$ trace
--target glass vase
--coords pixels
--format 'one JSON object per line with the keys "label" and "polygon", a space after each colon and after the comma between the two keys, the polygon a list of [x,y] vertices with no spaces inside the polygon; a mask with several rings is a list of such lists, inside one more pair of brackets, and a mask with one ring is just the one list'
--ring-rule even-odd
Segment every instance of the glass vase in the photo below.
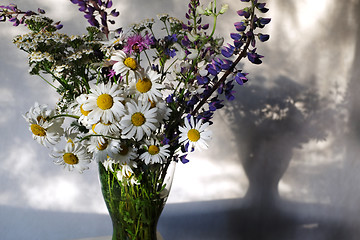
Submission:
{"label": "glass vase", "polygon": [[99,162],[99,174],[102,192],[113,226],[113,231],[112,240],[159,240],[163,238],[157,236],[157,224],[168,197],[170,190],[174,173],[175,165],[175,162],[154,165],[142,170],[142,174],[137,184],[125,179],[119,180],[115,171],[106,170],[103,165]]}

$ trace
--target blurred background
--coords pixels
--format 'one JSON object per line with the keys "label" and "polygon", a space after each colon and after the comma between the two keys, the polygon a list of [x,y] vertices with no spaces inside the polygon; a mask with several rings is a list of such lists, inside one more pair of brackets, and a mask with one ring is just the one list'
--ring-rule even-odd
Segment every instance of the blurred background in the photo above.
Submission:
{"label": "blurred background", "polygon": [[[271,34],[270,41],[258,45],[258,52],[265,57],[262,65],[256,67],[245,61],[243,67],[250,81],[243,87],[236,89],[236,101],[226,103],[226,107],[217,113],[211,130],[214,134],[209,150],[192,154],[189,163],[177,165],[171,194],[159,223],[159,230],[166,240],[232,239],[236,240],[261,239],[287,240],[306,239],[327,240],[332,239],[353,240],[358,239],[360,219],[360,146],[360,27],[360,0],[337,1],[333,0],[274,0],[266,2],[270,10],[266,15],[273,19],[263,32]],[[23,32],[24,26],[12,27],[10,23],[0,23],[0,189],[0,240],[67,240],[111,235],[111,224],[100,190],[95,164],[82,174],[67,171],[53,164],[48,151],[34,141],[22,116],[36,101],[42,104],[54,105],[59,96],[40,78],[28,75],[27,56],[12,44],[12,38]],[[121,14],[117,22],[120,26],[126,26],[147,18],[156,18],[156,14],[167,13],[183,20],[188,2],[181,0],[114,0],[114,4]],[[52,19],[62,21],[64,28],[60,31],[70,34],[83,34],[88,23],[69,0],[17,0],[18,7],[23,10],[43,8]],[[229,34],[235,31],[233,23],[240,20],[235,12],[245,6],[238,0],[228,0],[229,10],[220,20],[216,34],[225,37],[225,43],[230,41]],[[1,5],[12,3],[2,0]],[[209,1],[203,0],[202,4],[206,6]]]}

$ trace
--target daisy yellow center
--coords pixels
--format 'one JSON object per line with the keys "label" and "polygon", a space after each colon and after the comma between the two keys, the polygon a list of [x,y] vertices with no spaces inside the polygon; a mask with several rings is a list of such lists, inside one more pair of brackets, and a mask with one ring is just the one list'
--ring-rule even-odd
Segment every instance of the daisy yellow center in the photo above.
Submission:
{"label": "daisy yellow center", "polygon": [[144,93],[148,92],[151,88],[152,87],[152,83],[151,80],[145,77],[146,78],[141,79],[140,78],[136,84],[136,88],[139,92]]}
{"label": "daisy yellow center", "polygon": [[158,154],[160,150],[159,147],[158,147],[155,145],[150,145],[148,149],[148,151],[151,155],[155,155]]}
{"label": "daisy yellow center", "polygon": [[128,57],[124,60],[124,65],[132,69],[133,70],[135,70],[137,68],[137,64],[135,59]]}
{"label": "daisy yellow center", "polygon": [[46,121],[44,117],[42,116],[38,116],[37,118],[37,122],[40,123],[40,121],[45,122]]}
{"label": "daisy yellow center", "polygon": [[97,99],[97,105],[100,109],[105,110],[110,109],[113,105],[113,99],[111,95],[107,94],[101,94]]}
{"label": "daisy yellow center", "polygon": [[81,113],[85,116],[86,116],[92,111],[86,111],[83,109],[83,105],[81,105],[80,108]]}
{"label": "daisy yellow center", "polygon": [[152,108],[156,107],[156,102],[154,102],[149,99],[147,100],[149,101],[151,105],[150,108]]}
{"label": "daisy yellow center", "polygon": [[[124,171],[124,176],[128,178],[130,178],[132,176],[132,172],[130,171]],[[126,164],[125,162],[124,167],[128,165]]]}
{"label": "daisy yellow center", "polygon": [[31,128],[32,133],[37,136],[44,137],[42,136],[46,136],[46,130],[42,127],[36,124],[31,124],[30,128]]}
{"label": "daisy yellow center", "polygon": [[131,121],[134,126],[140,126],[144,124],[146,119],[145,120],[145,116],[142,113],[138,112],[134,113],[131,117]]}
{"label": "daisy yellow center", "polygon": [[65,163],[72,165],[78,164],[79,163],[79,159],[78,158],[75,154],[71,153],[66,153],[63,155],[63,159]]}
{"label": "daisy yellow center", "polygon": [[66,142],[69,143],[71,143],[73,147],[75,146],[74,141],[73,143],[72,139],[70,139]]}
{"label": "daisy yellow center", "polygon": [[106,149],[108,145],[108,143],[106,140],[103,142],[98,142],[97,149],[100,151],[102,151]]}
{"label": "daisy yellow center", "polygon": [[129,148],[125,145],[121,145],[121,151],[120,149],[119,154],[123,156],[127,155],[128,151],[129,153]]}
{"label": "daisy yellow center", "polygon": [[97,124],[98,123],[92,125],[92,131],[95,133],[93,134],[97,134],[96,130],[95,132],[95,128]]}
{"label": "daisy yellow center", "polygon": [[189,140],[193,142],[197,142],[200,138],[200,132],[198,130],[194,129],[190,129],[188,132],[187,136]]}

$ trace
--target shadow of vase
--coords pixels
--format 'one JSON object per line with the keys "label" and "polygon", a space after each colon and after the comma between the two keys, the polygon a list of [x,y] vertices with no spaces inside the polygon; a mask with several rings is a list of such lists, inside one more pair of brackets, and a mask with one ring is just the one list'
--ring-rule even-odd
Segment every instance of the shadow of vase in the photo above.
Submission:
{"label": "shadow of vase", "polygon": [[331,121],[331,110],[327,107],[329,102],[316,93],[314,86],[306,87],[286,77],[280,77],[272,82],[272,86],[266,86],[265,79],[257,79],[257,84],[248,86],[239,90],[235,101],[224,111],[224,117],[234,129],[234,137],[238,145],[238,155],[249,182],[249,186],[243,202],[260,210],[264,213],[275,208],[280,199],[279,190],[279,183],[287,169],[293,157],[293,150],[312,140],[324,140]]}

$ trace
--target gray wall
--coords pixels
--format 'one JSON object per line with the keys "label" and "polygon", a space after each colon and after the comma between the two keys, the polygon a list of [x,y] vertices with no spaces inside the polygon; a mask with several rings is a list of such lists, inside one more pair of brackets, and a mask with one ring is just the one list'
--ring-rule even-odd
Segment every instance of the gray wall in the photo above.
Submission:
{"label": "gray wall", "polygon": [[[216,122],[213,126],[214,139],[209,150],[194,154],[191,162],[185,165],[178,165],[169,202],[175,205],[181,202],[198,202],[220,199],[237,199],[234,204],[220,201],[212,203],[234,208],[237,203],[238,213],[259,224],[268,224],[267,220],[310,219],[304,222],[298,230],[320,229],[324,221],[334,221],[339,232],[353,232],[358,221],[360,190],[358,186],[359,179],[360,93],[360,30],[358,26],[360,7],[360,0],[339,1],[331,0],[304,1],[287,0],[267,1],[270,9],[268,16],[273,19],[266,31],[272,36],[266,44],[259,44],[259,53],[265,55],[264,64],[257,66],[245,63],[244,72],[250,72],[249,81],[244,87],[238,88],[236,101],[227,104],[227,108],[217,113]],[[81,175],[67,172],[52,163],[47,150],[33,141],[22,116],[36,101],[53,106],[58,96],[40,79],[27,74],[27,56],[11,44],[11,39],[23,29],[0,23],[0,83],[0,133],[0,206],[8,211],[13,208],[17,211],[37,211],[105,213],[106,209],[101,197],[95,167]],[[182,19],[187,4],[180,0],[126,0],[116,2],[121,13],[119,24],[126,25],[144,18],[155,18],[156,14],[167,12]],[[48,10],[49,15],[55,19],[63,19],[63,32],[78,33],[84,30],[85,21],[74,6],[68,0],[36,1],[17,0],[20,9],[27,9],[41,7]],[[228,33],[234,31],[232,23],[239,19],[235,12],[241,5],[240,1],[231,0],[229,13],[220,20],[221,28],[216,32],[229,40]],[[324,235],[317,235],[317,239],[330,239],[332,225],[325,225]],[[298,239],[295,231],[292,236],[284,239]],[[345,237],[333,239],[352,239],[350,234]],[[9,236],[13,234],[10,226],[7,230]],[[204,218],[198,217],[198,221],[207,223]],[[175,206],[170,215],[176,216]],[[5,215],[0,212],[0,219],[5,219]],[[49,239],[39,235],[39,239]]]}

